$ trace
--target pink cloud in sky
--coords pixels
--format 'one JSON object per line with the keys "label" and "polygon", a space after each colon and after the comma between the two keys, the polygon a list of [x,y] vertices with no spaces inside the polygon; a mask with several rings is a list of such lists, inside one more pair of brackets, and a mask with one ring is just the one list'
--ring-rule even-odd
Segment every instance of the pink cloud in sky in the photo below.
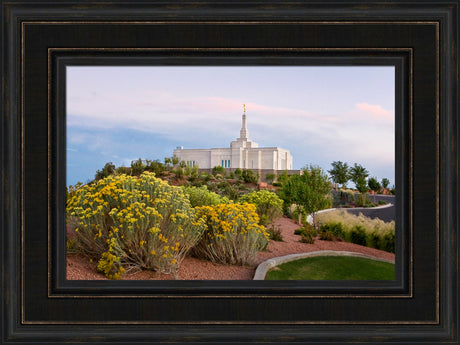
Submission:
{"label": "pink cloud in sky", "polygon": [[393,119],[393,114],[388,111],[384,109],[383,109],[381,105],[374,105],[363,102],[364,103],[360,103],[356,104],[356,108],[359,110],[363,111],[374,117],[381,118],[389,119]]}

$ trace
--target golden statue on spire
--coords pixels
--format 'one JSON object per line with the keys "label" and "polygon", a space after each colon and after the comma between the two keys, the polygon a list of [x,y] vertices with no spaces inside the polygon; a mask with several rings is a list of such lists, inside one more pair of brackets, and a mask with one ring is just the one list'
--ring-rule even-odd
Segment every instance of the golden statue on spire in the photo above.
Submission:
{"label": "golden statue on spire", "polygon": [[246,111],[246,104],[243,104],[244,114]]}

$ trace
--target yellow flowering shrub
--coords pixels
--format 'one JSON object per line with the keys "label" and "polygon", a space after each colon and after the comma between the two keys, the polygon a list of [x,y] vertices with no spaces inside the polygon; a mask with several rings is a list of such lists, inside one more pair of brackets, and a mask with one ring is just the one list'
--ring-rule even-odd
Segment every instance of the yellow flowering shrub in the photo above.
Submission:
{"label": "yellow flowering shrub", "polygon": [[181,188],[168,185],[168,183],[157,178],[151,172],[144,172],[139,178],[125,175],[109,176],[93,184],[80,187],[71,198],[67,199],[67,222],[74,225],[76,236],[75,246],[81,251],[98,261],[97,268],[109,278],[117,280],[124,271],[134,267],[155,270],[165,273],[176,272],[185,255],[199,240],[206,227],[204,219],[198,218]]}
{"label": "yellow flowering shrub", "polygon": [[256,211],[260,219],[259,223],[266,226],[267,224],[271,223],[282,215],[283,204],[283,200],[279,198],[277,194],[273,192],[266,190],[262,190],[258,191],[254,191],[250,193],[244,195],[239,198],[238,202],[242,203],[247,202],[256,205]]}
{"label": "yellow flowering shrub", "polygon": [[205,258],[217,263],[221,263],[243,265],[252,263],[258,251],[266,247],[269,239],[269,235],[264,226],[259,225],[259,218],[256,212],[256,206],[248,203],[238,204],[221,204],[208,206],[196,207],[197,216],[206,220],[207,228],[200,241],[193,249],[193,254],[198,257]]}

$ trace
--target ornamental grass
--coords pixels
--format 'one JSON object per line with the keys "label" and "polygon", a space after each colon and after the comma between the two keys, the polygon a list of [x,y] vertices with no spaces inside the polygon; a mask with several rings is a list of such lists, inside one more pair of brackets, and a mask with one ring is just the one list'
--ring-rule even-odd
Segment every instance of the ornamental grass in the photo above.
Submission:
{"label": "ornamental grass", "polygon": [[382,219],[365,217],[362,213],[355,215],[343,210],[338,210],[329,212],[319,213],[317,216],[322,227],[325,226],[330,227],[339,225],[343,230],[344,235],[343,238],[345,241],[391,252],[395,252],[395,221],[385,222]]}
{"label": "ornamental grass", "polygon": [[248,203],[241,204],[221,204],[208,206],[196,207],[198,217],[202,217],[206,222],[207,228],[200,241],[192,251],[194,255],[200,258],[205,258],[217,263],[244,265],[252,264],[258,251],[263,249],[268,245],[269,235],[264,226],[259,225],[259,218],[256,212],[256,206]]}
{"label": "ornamental grass", "polygon": [[198,218],[188,199],[180,187],[170,186],[150,172],[145,172],[138,177],[124,175],[109,176],[90,185],[85,185],[76,190],[67,201],[67,222],[74,226],[76,234],[75,248],[98,261],[97,269],[111,279],[119,279],[122,273],[133,268],[149,269],[165,273],[174,273],[177,278],[177,270],[186,254],[199,240],[206,227],[204,219]]}

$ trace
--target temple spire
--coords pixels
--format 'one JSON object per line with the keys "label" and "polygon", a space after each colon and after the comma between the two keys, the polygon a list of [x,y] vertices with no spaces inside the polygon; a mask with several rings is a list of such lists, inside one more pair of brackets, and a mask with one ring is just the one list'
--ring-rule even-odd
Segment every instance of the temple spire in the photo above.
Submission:
{"label": "temple spire", "polygon": [[246,106],[247,105],[243,104],[243,108],[244,112],[242,116],[242,127],[240,131],[240,138],[243,139],[248,139],[248,131],[246,125]]}

